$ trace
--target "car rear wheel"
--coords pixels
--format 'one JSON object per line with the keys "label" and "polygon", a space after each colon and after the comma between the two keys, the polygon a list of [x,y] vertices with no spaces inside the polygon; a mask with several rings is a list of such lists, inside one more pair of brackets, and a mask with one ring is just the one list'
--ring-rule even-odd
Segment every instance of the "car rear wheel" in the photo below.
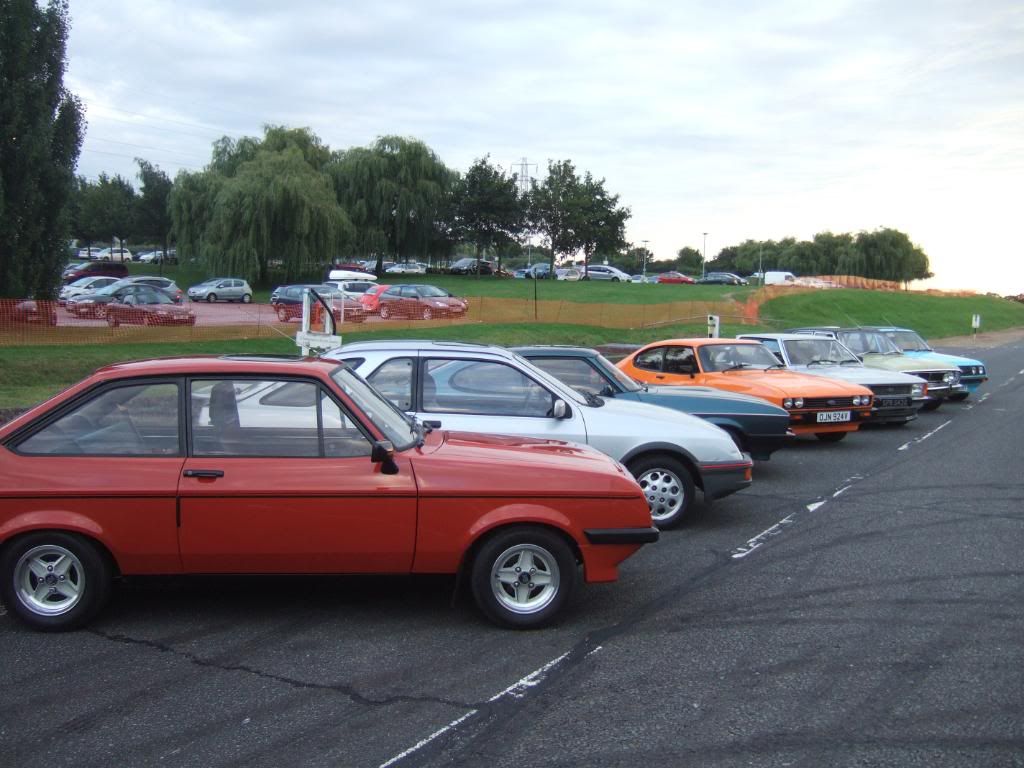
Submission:
{"label": "car rear wheel", "polygon": [[288,312],[284,306],[278,306],[276,309],[277,316],[280,321],[284,322],[288,320]]}
{"label": "car rear wheel", "polygon": [[18,539],[4,549],[0,559],[0,594],[7,608],[33,628],[49,631],[70,630],[90,620],[103,606],[109,597],[112,578],[112,569],[107,559],[92,543],[76,535],[57,532],[36,532]]}
{"label": "car rear wheel", "polygon": [[678,461],[664,454],[657,454],[652,456],[643,457],[630,463],[628,467],[642,489],[649,505],[654,524],[660,529],[665,530],[676,526],[687,516],[692,508],[695,494],[695,484],[689,471]]}
{"label": "car rear wheel", "polygon": [[206,300],[208,303],[212,303],[216,301],[217,297],[215,293],[211,293],[206,296]]}
{"label": "car rear wheel", "polygon": [[108,311],[106,305],[100,305],[95,307],[94,312],[95,317],[99,319],[103,319],[107,317]]}
{"label": "car rear wheel", "polygon": [[421,314],[423,320],[431,320],[433,316],[432,310],[428,307],[424,307]]}
{"label": "car rear wheel", "polygon": [[567,542],[558,534],[540,527],[524,526],[501,530],[482,544],[471,566],[471,588],[478,607],[491,621],[503,626],[521,629],[531,629],[543,626],[553,620],[566,604],[579,578],[575,556]]}
{"label": "car rear wheel", "polygon": [[241,298],[242,303],[246,304],[251,303],[252,299],[252,298],[251,294],[245,293]]}
{"label": "car rear wheel", "polygon": [[826,433],[815,433],[818,440],[825,442],[834,443],[842,441],[850,433],[846,432],[830,432]]}
{"label": "car rear wheel", "polygon": [[386,305],[381,305],[379,309],[379,315],[382,320],[386,320],[390,317],[391,313]]}
{"label": "car rear wheel", "polygon": [[106,319],[109,327],[114,328],[118,327],[119,323],[118,319],[112,314],[106,312]]}

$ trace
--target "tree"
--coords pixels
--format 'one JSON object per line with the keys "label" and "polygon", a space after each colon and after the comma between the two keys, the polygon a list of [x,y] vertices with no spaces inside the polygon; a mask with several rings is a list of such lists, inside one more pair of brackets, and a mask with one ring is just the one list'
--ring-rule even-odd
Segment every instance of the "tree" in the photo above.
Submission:
{"label": "tree", "polygon": [[695,248],[687,246],[682,248],[677,252],[677,256],[674,264],[675,269],[685,274],[699,274],[702,269],[703,259],[700,251]]}
{"label": "tree", "polygon": [[170,191],[173,185],[168,175],[154,165],[143,159],[135,158],[140,170],[138,174],[141,184],[140,194],[135,201],[135,237],[161,243],[166,251],[172,221],[169,208]]}
{"label": "tree", "polygon": [[67,0],[52,0],[43,8],[34,0],[4,0],[0,5],[0,234],[0,296],[49,298],[55,292],[66,256],[70,219],[70,200],[75,184],[74,173],[82,143],[83,119],[80,101],[64,87],[63,78],[66,67],[66,43],[69,25]]}
{"label": "tree", "polygon": [[887,228],[869,232],[860,232],[856,238],[856,247],[861,251],[867,277],[878,279],[903,282],[931,277],[930,267],[928,258],[921,249],[913,244],[907,235],[897,230]]}
{"label": "tree", "polygon": [[136,194],[130,183],[119,175],[111,177],[101,173],[96,183],[91,183],[83,179],[79,183],[72,231],[75,237],[91,245],[98,242],[112,243],[113,238],[125,239],[135,233]]}
{"label": "tree", "polygon": [[530,227],[543,238],[551,252],[550,266],[553,272],[555,262],[559,256],[569,256],[577,252],[580,244],[575,231],[573,204],[580,196],[580,181],[570,160],[549,161],[547,176],[542,184],[533,183],[528,202],[528,219]]}
{"label": "tree", "polygon": [[524,222],[524,209],[517,190],[516,179],[491,165],[488,156],[477,160],[455,186],[455,215],[459,232],[475,246],[475,255],[478,260],[489,250],[510,245],[521,232]]}
{"label": "tree", "polygon": [[625,236],[625,223],[631,215],[630,209],[618,206],[619,196],[609,194],[605,188],[605,179],[595,180],[588,171],[578,187],[578,196],[572,202],[571,214],[575,221],[574,228],[578,245],[584,254],[584,279],[587,279],[590,260],[599,252],[608,256],[617,255],[626,245]]}
{"label": "tree", "polygon": [[326,168],[333,180],[337,198],[354,226],[354,245],[364,254],[376,254],[377,272],[381,271],[385,251],[399,261],[425,253],[436,239],[438,212],[446,206],[453,175],[436,154],[420,141],[394,136],[384,136],[368,148],[354,148],[336,155]]}

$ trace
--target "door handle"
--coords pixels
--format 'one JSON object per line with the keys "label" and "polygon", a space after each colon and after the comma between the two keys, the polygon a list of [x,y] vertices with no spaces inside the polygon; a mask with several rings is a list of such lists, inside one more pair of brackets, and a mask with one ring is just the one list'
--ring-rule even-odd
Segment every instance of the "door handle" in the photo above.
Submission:
{"label": "door handle", "polygon": [[666,377],[663,375],[656,375],[655,378],[657,379],[662,380]]}
{"label": "door handle", "polygon": [[215,469],[186,469],[183,473],[185,477],[214,478],[224,477],[224,471]]}

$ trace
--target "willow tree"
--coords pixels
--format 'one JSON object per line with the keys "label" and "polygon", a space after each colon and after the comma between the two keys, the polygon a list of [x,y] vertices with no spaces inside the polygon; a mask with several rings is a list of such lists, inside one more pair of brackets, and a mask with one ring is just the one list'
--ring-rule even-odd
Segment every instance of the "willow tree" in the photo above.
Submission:
{"label": "willow tree", "polygon": [[206,263],[216,271],[253,277],[260,284],[266,284],[271,262],[280,262],[286,281],[292,281],[329,264],[344,247],[351,234],[351,226],[346,215],[337,202],[330,179],[309,166],[299,148],[290,147],[278,152],[260,150],[252,160],[242,164],[234,176],[223,181],[215,199],[214,212],[204,254]]}
{"label": "willow tree", "polygon": [[181,171],[176,177],[168,199],[168,206],[180,261],[201,260],[219,244],[209,242],[212,236],[211,223],[214,215],[217,196],[226,178],[211,170],[196,173]]}
{"label": "willow tree", "polygon": [[44,6],[35,0],[4,0],[0,5],[0,295],[47,297],[55,291],[66,255],[72,193],[75,187],[74,171],[82,142],[83,120],[80,102],[63,85],[66,62],[66,43],[69,25],[67,2],[52,0]]}
{"label": "willow tree", "polygon": [[339,153],[328,167],[333,180],[338,202],[343,206],[354,227],[353,246],[363,254],[375,254],[380,273],[385,252],[399,262],[426,253],[432,241],[439,211],[444,210],[453,175],[436,154],[419,140],[386,135],[367,148],[355,148]]}

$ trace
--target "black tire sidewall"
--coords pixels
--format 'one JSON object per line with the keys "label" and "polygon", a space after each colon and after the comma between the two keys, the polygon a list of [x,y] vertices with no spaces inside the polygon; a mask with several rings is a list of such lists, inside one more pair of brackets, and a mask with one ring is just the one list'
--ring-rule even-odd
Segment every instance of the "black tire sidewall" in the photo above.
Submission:
{"label": "black tire sidewall", "polygon": [[[575,557],[570,546],[560,534],[537,526],[518,526],[496,532],[481,544],[470,566],[470,585],[475,602],[487,618],[499,626],[517,629],[538,629],[551,623],[562,611],[575,589],[579,576]],[[526,543],[533,544],[548,551],[554,558],[559,569],[559,589],[553,600],[538,612],[526,615],[512,613],[502,606],[493,595],[490,582],[490,573],[495,560],[501,553],[513,546]]]}
{"label": "black tire sidewall", "polygon": [[[88,622],[103,608],[110,596],[112,581],[111,567],[108,561],[95,545],[83,538],[74,534],[53,531],[31,533],[21,537],[6,545],[0,555],[0,596],[8,610],[32,628],[44,631],[65,631],[75,629]],[[85,578],[85,590],[77,604],[69,611],[58,616],[43,616],[32,611],[23,604],[15,593],[14,580],[14,567],[26,551],[47,544],[59,546],[72,552],[82,564]]]}

